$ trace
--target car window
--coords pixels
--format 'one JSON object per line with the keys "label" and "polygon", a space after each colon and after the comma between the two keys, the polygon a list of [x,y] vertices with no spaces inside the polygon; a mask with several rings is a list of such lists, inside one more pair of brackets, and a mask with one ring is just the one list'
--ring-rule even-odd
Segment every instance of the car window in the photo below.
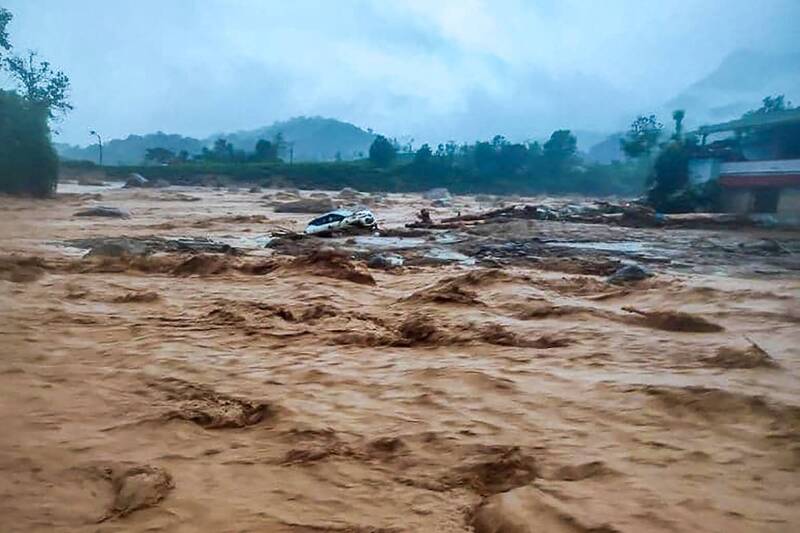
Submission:
{"label": "car window", "polygon": [[336,214],[333,214],[329,215],[329,219],[330,218],[329,222],[337,222],[343,220],[345,217],[342,215]]}

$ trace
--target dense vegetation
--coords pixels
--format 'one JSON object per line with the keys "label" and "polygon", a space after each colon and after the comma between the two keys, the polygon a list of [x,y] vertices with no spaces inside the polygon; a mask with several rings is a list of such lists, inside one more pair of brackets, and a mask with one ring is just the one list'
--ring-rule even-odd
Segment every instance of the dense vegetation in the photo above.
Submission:
{"label": "dense vegetation", "polygon": [[55,190],[58,174],[58,159],[51,143],[49,121],[69,111],[71,107],[67,99],[69,80],[62,72],[52,69],[48,61],[40,60],[35,52],[29,51],[23,56],[13,54],[6,28],[12,17],[11,13],[0,7],[0,70],[4,70],[16,85],[17,91],[0,91],[0,191],[12,194],[24,194],[42,197],[52,194]]}
{"label": "dense vegetation", "polygon": [[57,182],[58,166],[58,158],[49,140],[48,115],[47,107],[28,100],[13,92],[0,90],[0,191],[12,194],[27,194],[41,197],[53,194]]}
{"label": "dense vegetation", "polygon": [[445,187],[456,193],[558,194],[567,193],[636,195],[642,193],[649,166],[638,160],[608,164],[586,164],[577,153],[577,140],[569,130],[557,130],[546,143],[512,143],[497,135],[492,140],[460,145],[449,143],[440,145],[434,150],[426,144],[414,152],[401,151],[398,145],[381,136],[376,137],[369,151],[369,159],[320,163],[288,163],[275,156],[281,140],[263,141],[261,151],[245,153],[222,138],[198,157],[186,159],[167,154],[151,152],[153,158],[167,156],[165,164],[154,166],[107,167],[105,171],[113,176],[123,177],[132,172],[177,183],[228,183],[243,182],[274,186],[291,185],[303,188],[336,189],[350,187],[366,191],[419,191],[437,187]]}

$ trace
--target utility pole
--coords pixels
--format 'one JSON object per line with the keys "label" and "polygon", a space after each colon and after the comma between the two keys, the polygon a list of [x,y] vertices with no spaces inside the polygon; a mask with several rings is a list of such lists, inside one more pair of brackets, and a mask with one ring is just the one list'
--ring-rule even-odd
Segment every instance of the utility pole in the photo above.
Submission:
{"label": "utility pole", "polygon": [[289,142],[290,161],[290,167],[293,163],[294,147],[294,142],[291,142],[290,144]]}
{"label": "utility pole", "polygon": [[91,130],[89,135],[93,135],[96,136],[98,140],[99,150],[99,166],[103,167],[103,145],[101,136],[95,130]]}

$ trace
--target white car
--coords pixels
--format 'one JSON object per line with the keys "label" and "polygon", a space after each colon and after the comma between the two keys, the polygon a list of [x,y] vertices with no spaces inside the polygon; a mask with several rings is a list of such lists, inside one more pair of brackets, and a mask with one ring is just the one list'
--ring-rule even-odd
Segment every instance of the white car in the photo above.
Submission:
{"label": "white car", "polygon": [[352,211],[345,209],[339,209],[325,214],[311,221],[307,226],[305,230],[305,234],[310,235],[335,232],[349,228],[372,228],[376,227],[376,220],[374,215],[371,211],[367,209]]}

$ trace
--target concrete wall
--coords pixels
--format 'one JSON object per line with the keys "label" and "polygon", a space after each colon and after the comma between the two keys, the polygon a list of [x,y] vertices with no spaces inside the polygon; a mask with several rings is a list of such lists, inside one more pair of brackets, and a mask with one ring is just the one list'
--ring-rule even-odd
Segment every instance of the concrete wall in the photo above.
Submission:
{"label": "concrete wall", "polygon": [[724,211],[730,213],[739,213],[744,214],[750,212],[753,206],[754,198],[752,191],[749,189],[724,189],[722,192],[722,202]]}
{"label": "concrete wall", "polygon": [[777,210],[778,215],[781,216],[800,217],[800,188],[784,188],[781,192]]}

